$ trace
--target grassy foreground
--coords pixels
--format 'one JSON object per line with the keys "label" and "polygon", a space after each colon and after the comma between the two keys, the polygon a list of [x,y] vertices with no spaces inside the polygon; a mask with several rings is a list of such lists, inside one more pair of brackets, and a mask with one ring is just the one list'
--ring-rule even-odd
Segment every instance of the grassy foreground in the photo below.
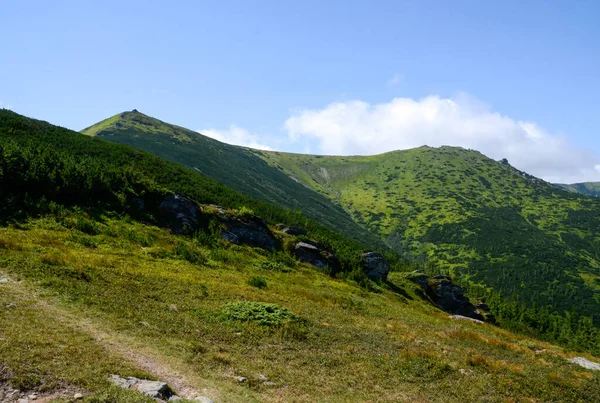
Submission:
{"label": "grassy foreground", "polygon": [[[91,235],[64,226],[68,219],[42,218],[0,228],[0,278],[7,276],[11,281],[0,285],[0,385],[48,394],[59,391],[81,391],[89,402],[142,401],[137,395],[114,389],[105,379],[111,372],[126,376],[154,377],[172,382],[181,393],[206,395],[217,402],[244,401],[296,401],[517,402],[593,402],[600,394],[600,374],[582,369],[565,360],[574,354],[552,345],[519,336],[491,326],[452,321],[442,312],[425,303],[401,272],[391,274],[391,283],[380,293],[370,293],[349,282],[330,278],[279,253],[272,254],[255,249],[173,236],[161,229],[110,216],[102,216]],[[234,319],[232,302],[270,303],[287,311],[265,309],[248,322]],[[270,325],[258,324],[266,317]],[[235,377],[248,378],[242,384]]]}

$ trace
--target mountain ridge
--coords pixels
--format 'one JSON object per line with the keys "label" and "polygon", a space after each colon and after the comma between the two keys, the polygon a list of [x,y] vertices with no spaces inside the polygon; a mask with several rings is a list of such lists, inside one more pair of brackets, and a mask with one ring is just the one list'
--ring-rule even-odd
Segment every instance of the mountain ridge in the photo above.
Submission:
{"label": "mountain ridge", "polygon": [[295,211],[302,211],[307,217],[312,218],[335,230],[341,231],[350,237],[362,243],[384,249],[388,248],[383,242],[355,223],[343,208],[287,176],[283,172],[273,169],[249,148],[233,146],[208,137],[194,131],[166,123],[136,111],[121,113],[82,130],[82,133],[90,136],[133,146],[144,150],[208,176],[238,191],[264,201],[274,203]]}

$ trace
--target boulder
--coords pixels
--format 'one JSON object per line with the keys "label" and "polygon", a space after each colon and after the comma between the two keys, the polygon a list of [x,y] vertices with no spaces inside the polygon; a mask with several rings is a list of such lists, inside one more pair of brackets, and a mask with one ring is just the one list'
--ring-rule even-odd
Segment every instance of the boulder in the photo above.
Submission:
{"label": "boulder", "polygon": [[363,270],[368,277],[374,279],[379,279],[386,280],[390,269],[390,264],[384,257],[381,253],[375,252],[362,252],[363,264]]}
{"label": "boulder", "polygon": [[435,276],[429,283],[430,296],[432,296],[435,302],[440,308],[446,312],[471,318],[483,321],[483,317],[475,307],[465,295],[465,289],[453,283],[450,277],[446,276]]}
{"label": "boulder", "polygon": [[294,251],[296,256],[299,261],[308,263],[319,268],[323,269],[328,267],[331,271],[331,275],[340,271],[341,265],[338,257],[330,251],[328,251],[323,248],[315,241],[308,241],[306,242],[300,242],[295,245]]}
{"label": "boulder", "polygon": [[181,234],[190,232],[198,229],[198,217],[199,209],[197,204],[193,201],[185,197],[173,194],[164,197],[159,207],[159,210],[166,225],[174,234]]}
{"label": "boulder", "polygon": [[169,399],[173,395],[172,391],[166,383],[158,381],[140,380],[133,388],[141,393],[152,398],[163,399]]}
{"label": "boulder", "polygon": [[429,276],[423,273],[416,271],[415,271],[411,273],[410,274],[407,278],[421,287],[424,292],[428,292]]}
{"label": "boulder", "polygon": [[[421,286],[423,290],[439,308],[449,313],[463,317],[466,317],[480,321],[484,321],[485,317],[481,314],[465,295],[465,289],[453,283],[451,277],[446,275],[438,275],[430,279],[427,275],[417,272],[412,272],[407,278],[411,281]],[[495,318],[491,314],[490,323],[495,323]]]}
{"label": "boulder", "polygon": [[176,395],[165,382],[146,380],[133,377],[124,378],[113,374],[109,379],[112,383],[122,388],[135,390],[145,395],[155,399],[169,400],[172,397]]}
{"label": "boulder", "polygon": [[246,244],[253,247],[257,247],[271,251],[275,250],[278,246],[278,242],[265,222],[259,216],[241,216],[237,217],[224,215],[219,215],[218,220],[224,225],[225,229],[220,236],[224,239],[235,244]]}

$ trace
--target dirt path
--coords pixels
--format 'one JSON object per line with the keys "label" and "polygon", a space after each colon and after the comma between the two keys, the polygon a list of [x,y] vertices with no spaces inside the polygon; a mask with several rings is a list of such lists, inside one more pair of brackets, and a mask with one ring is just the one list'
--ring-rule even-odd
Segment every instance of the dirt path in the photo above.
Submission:
{"label": "dirt path", "polygon": [[89,335],[97,342],[110,352],[121,356],[140,368],[150,373],[158,379],[167,383],[180,397],[192,400],[201,396],[209,396],[214,400],[220,400],[218,391],[208,387],[199,388],[198,385],[206,384],[203,380],[186,368],[184,364],[172,357],[160,354],[152,350],[141,341],[117,332],[107,332],[105,327],[98,320],[94,320],[83,313],[65,308],[48,298],[43,298],[33,286],[24,282],[13,282],[5,273],[0,272],[0,277],[9,279],[8,283],[3,283],[1,287],[8,287],[23,298],[36,301],[35,306],[46,313],[48,317],[66,326]]}

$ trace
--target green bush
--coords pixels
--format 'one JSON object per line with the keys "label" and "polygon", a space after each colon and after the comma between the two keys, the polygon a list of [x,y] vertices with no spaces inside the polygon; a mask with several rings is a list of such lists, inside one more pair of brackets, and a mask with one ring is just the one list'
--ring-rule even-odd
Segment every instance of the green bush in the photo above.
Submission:
{"label": "green bush", "polygon": [[175,255],[193,264],[203,264],[207,262],[207,259],[202,252],[195,247],[181,241],[177,243],[174,249]]}
{"label": "green bush", "polygon": [[267,287],[267,283],[266,280],[260,277],[255,277],[257,276],[253,277],[249,280],[247,282],[248,285],[261,289],[263,289]]}
{"label": "green bush", "polygon": [[252,322],[264,326],[278,327],[288,322],[298,320],[297,316],[285,308],[282,308],[274,304],[256,302],[242,301],[226,305],[222,311],[222,315],[225,319],[246,322]]}
{"label": "green bush", "polygon": [[284,273],[287,273],[292,271],[293,270],[284,264],[284,263],[276,261],[267,260],[262,262],[259,266],[262,270],[276,271]]}

